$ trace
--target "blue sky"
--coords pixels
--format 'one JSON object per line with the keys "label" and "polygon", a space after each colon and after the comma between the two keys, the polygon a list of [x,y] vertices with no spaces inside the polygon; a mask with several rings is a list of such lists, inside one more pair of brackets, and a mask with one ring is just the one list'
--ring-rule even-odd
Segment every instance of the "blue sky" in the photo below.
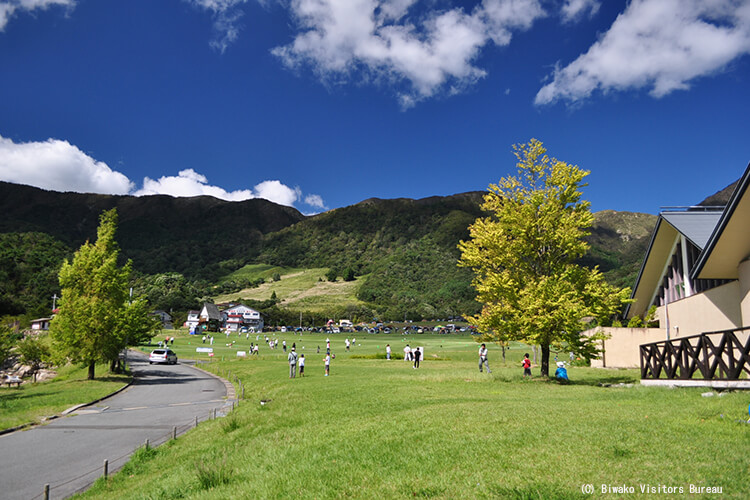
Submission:
{"label": "blue sky", "polygon": [[0,0],[0,179],[61,191],[188,196],[207,194],[232,200],[262,197],[312,213],[352,204],[367,198],[417,198],[486,189],[489,184],[516,172],[511,146],[537,137],[553,156],[591,171],[584,194],[595,211],[609,209],[657,213],[660,206],[694,204],[737,179],[750,161],[750,1],[729,0],[478,0]]}

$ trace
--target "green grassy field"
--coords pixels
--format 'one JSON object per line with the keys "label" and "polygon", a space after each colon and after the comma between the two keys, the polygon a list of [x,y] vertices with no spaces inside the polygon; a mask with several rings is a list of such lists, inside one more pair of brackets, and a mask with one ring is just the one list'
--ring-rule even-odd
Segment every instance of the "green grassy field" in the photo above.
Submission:
{"label": "green grassy field", "polygon": [[[266,282],[258,287],[241,290],[241,291],[214,297],[214,301],[218,303],[238,299],[268,300],[274,292],[283,306],[315,312],[327,310],[334,307],[364,304],[355,297],[360,281],[366,277],[358,277],[356,281],[346,282],[342,281],[330,282],[325,279],[327,268],[301,269],[277,267],[263,264],[254,264],[245,266],[226,277],[226,279],[236,279],[240,278],[252,280],[263,278]],[[270,279],[276,273],[280,274],[282,280],[274,282]]]}
{"label": "green grassy field", "polygon": [[88,367],[69,366],[59,369],[57,377],[51,381],[34,384],[24,384],[19,388],[3,386],[0,390],[0,430],[39,421],[43,417],[55,415],[77,404],[87,403],[107,395],[121,388],[129,382],[130,377],[125,375],[116,375],[107,373],[108,367],[104,365],[99,365],[96,372],[97,376],[96,380],[86,380],[88,372]]}
{"label": "green grassy field", "polygon": [[[330,377],[323,377],[324,334],[277,335],[306,356],[306,377],[289,380],[286,357],[281,349],[271,351],[261,336],[261,356],[238,360],[236,354],[256,339],[219,334],[214,344],[215,354],[210,370],[239,377],[245,388],[245,399],[229,417],[200,424],[198,428],[155,450],[139,451],[129,465],[106,482],[100,480],[84,498],[179,498],[212,499],[275,498],[434,498],[457,499],[492,498],[534,499],[668,497],[690,496],[690,486],[723,488],[721,495],[697,494],[693,498],[750,498],[750,425],[746,424],[750,396],[746,391],[701,397],[708,389],[672,389],[639,387],[636,370],[609,371],[570,366],[570,385],[539,379],[523,380],[520,362],[526,347],[513,344],[503,365],[498,347],[490,346],[491,375],[477,371],[477,345],[470,336],[410,335],[357,335],[357,346],[347,353],[343,347],[347,334],[330,335],[334,355]],[[401,353],[405,343],[425,347],[425,360],[417,371],[406,361],[376,359],[390,342],[394,353]],[[180,335],[174,347],[181,359],[195,356],[195,348],[203,346],[199,338]],[[648,488],[683,488],[683,494],[657,494]],[[633,493],[602,492],[602,486],[635,488]],[[590,484],[595,494],[583,493]]]}

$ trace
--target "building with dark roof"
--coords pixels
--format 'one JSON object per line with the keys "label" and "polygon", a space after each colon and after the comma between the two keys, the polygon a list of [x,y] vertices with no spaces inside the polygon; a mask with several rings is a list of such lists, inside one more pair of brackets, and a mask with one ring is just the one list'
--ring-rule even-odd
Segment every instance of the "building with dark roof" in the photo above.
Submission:
{"label": "building with dark roof", "polygon": [[206,330],[215,332],[219,330],[222,322],[222,318],[218,308],[215,304],[206,302],[201,311],[199,317],[199,327]]}
{"label": "building with dark roof", "polygon": [[660,214],[631,296],[634,301],[625,313],[628,318],[646,315],[651,306],[655,306],[660,325],[669,337],[679,337],[713,331],[750,326],[750,216],[750,164],[748,166],[724,209],[693,207],[678,211],[666,211]]}

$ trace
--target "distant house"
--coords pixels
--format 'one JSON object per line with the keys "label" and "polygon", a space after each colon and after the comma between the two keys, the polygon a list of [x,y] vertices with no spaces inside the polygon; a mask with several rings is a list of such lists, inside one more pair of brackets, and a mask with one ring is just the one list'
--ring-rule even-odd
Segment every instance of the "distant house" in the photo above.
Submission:
{"label": "distant house", "polygon": [[224,310],[221,314],[224,322],[224,326],[230,330],[235,332],[240,330],[244,327],[260,333],[263,329],[264,323],[261,314],[257,311],[242,304],[239,304]]}
{"label": "distant house", "polygon": [[750,326],[750,166],[749,164],[726,206],[720,209],[693,207],[680,211],[666,211],[660,215],[631,297],[635,302],[628,307],[625,317],[644,316],[651,306],[655,306],[660,326],[668,338],[682,337],[707,332]]}
{"label": "distant house", "polygon": [[153,312],[152,311],[151,316],[158,318],[162,325],[162,328],[167,329],[173,329],[172,319],[173,319],[171,315],[165,311],[161,310],[157,310]]}
{"label": "distant house", "polygon": [[36,331],[45,331],[49,330],[50,323],[53,318],[38,318],[40,319],[35,319],[31,321],[31,330]]}
{"label": "distant house", "polygon": [[222,318],[218,308],[215,304],[209,303],[205,303],[199,315],[199,326],[205,330],[211,331],[215,332],[219,330],[222,324]]}
{"label": "distant house", "polygon": [[200,311],[194,310],[190,310],[192,311],[188,311],[187,318],[185,324],[190,330],[194,330],[200,322]]}

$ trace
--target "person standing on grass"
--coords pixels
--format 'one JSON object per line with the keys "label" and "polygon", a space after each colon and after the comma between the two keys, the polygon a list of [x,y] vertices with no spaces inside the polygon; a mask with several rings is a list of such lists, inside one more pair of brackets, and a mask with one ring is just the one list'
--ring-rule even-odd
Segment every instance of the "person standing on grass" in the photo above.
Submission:
{"label": "person standing on grass", "polygon": [[404,358],[406,362],[410,361],[411,359],[411,349],[408,343],[404,348]]}
{"label": "person standing on grass", "polygon": [[330,354],[327,354],[324,359],[325,371],[325,376],[329,376],[330,364],[331,357]]}
{"label": "person standing on grass", "polygon": [[282,343],[282,347],[284,352],[286,353],[287,349],[286,342],[285,339]]}
{"label": "person standing on grass", "polygon": [[301,354],[299,361],[299,373],[300,377],[303,377],[304,376],[304,372],[305,358],[304,354]]}
{"label": "person standing on grass", "polygon": [[522,365],[524,369],[523,377],[526,378],[526,377],[531,378],[532,374],[531,373],[531,362],[529,358],[529,354],[525,352],[524,359]]}
{"label": "person standing on grass", "polygon": [[413,367],[414,369],[418,369],[420,364],[421,352],[419,347],[413,351],[414,363]]}
{"label": "person standing on grass", "polygon": [[386,347],[386,359],[389,360],[391,359],[391,348],[389,344],[387,344]]}
{"label": "person standing on grass", "polygon": [[296,352],[294,348],[292,348],[289,353],[288,355],[288,359],[290,370],[290,378],[295,378],[296,374],[297,360],[297,356]]}
{"label": "person standing on grass", "polygon": [[491,373],[487,358],[488,351],[485,344],[483,342],[479,349],[479,371],[482,372],[483,370],[483,363],[486,367],[487,373]]}

